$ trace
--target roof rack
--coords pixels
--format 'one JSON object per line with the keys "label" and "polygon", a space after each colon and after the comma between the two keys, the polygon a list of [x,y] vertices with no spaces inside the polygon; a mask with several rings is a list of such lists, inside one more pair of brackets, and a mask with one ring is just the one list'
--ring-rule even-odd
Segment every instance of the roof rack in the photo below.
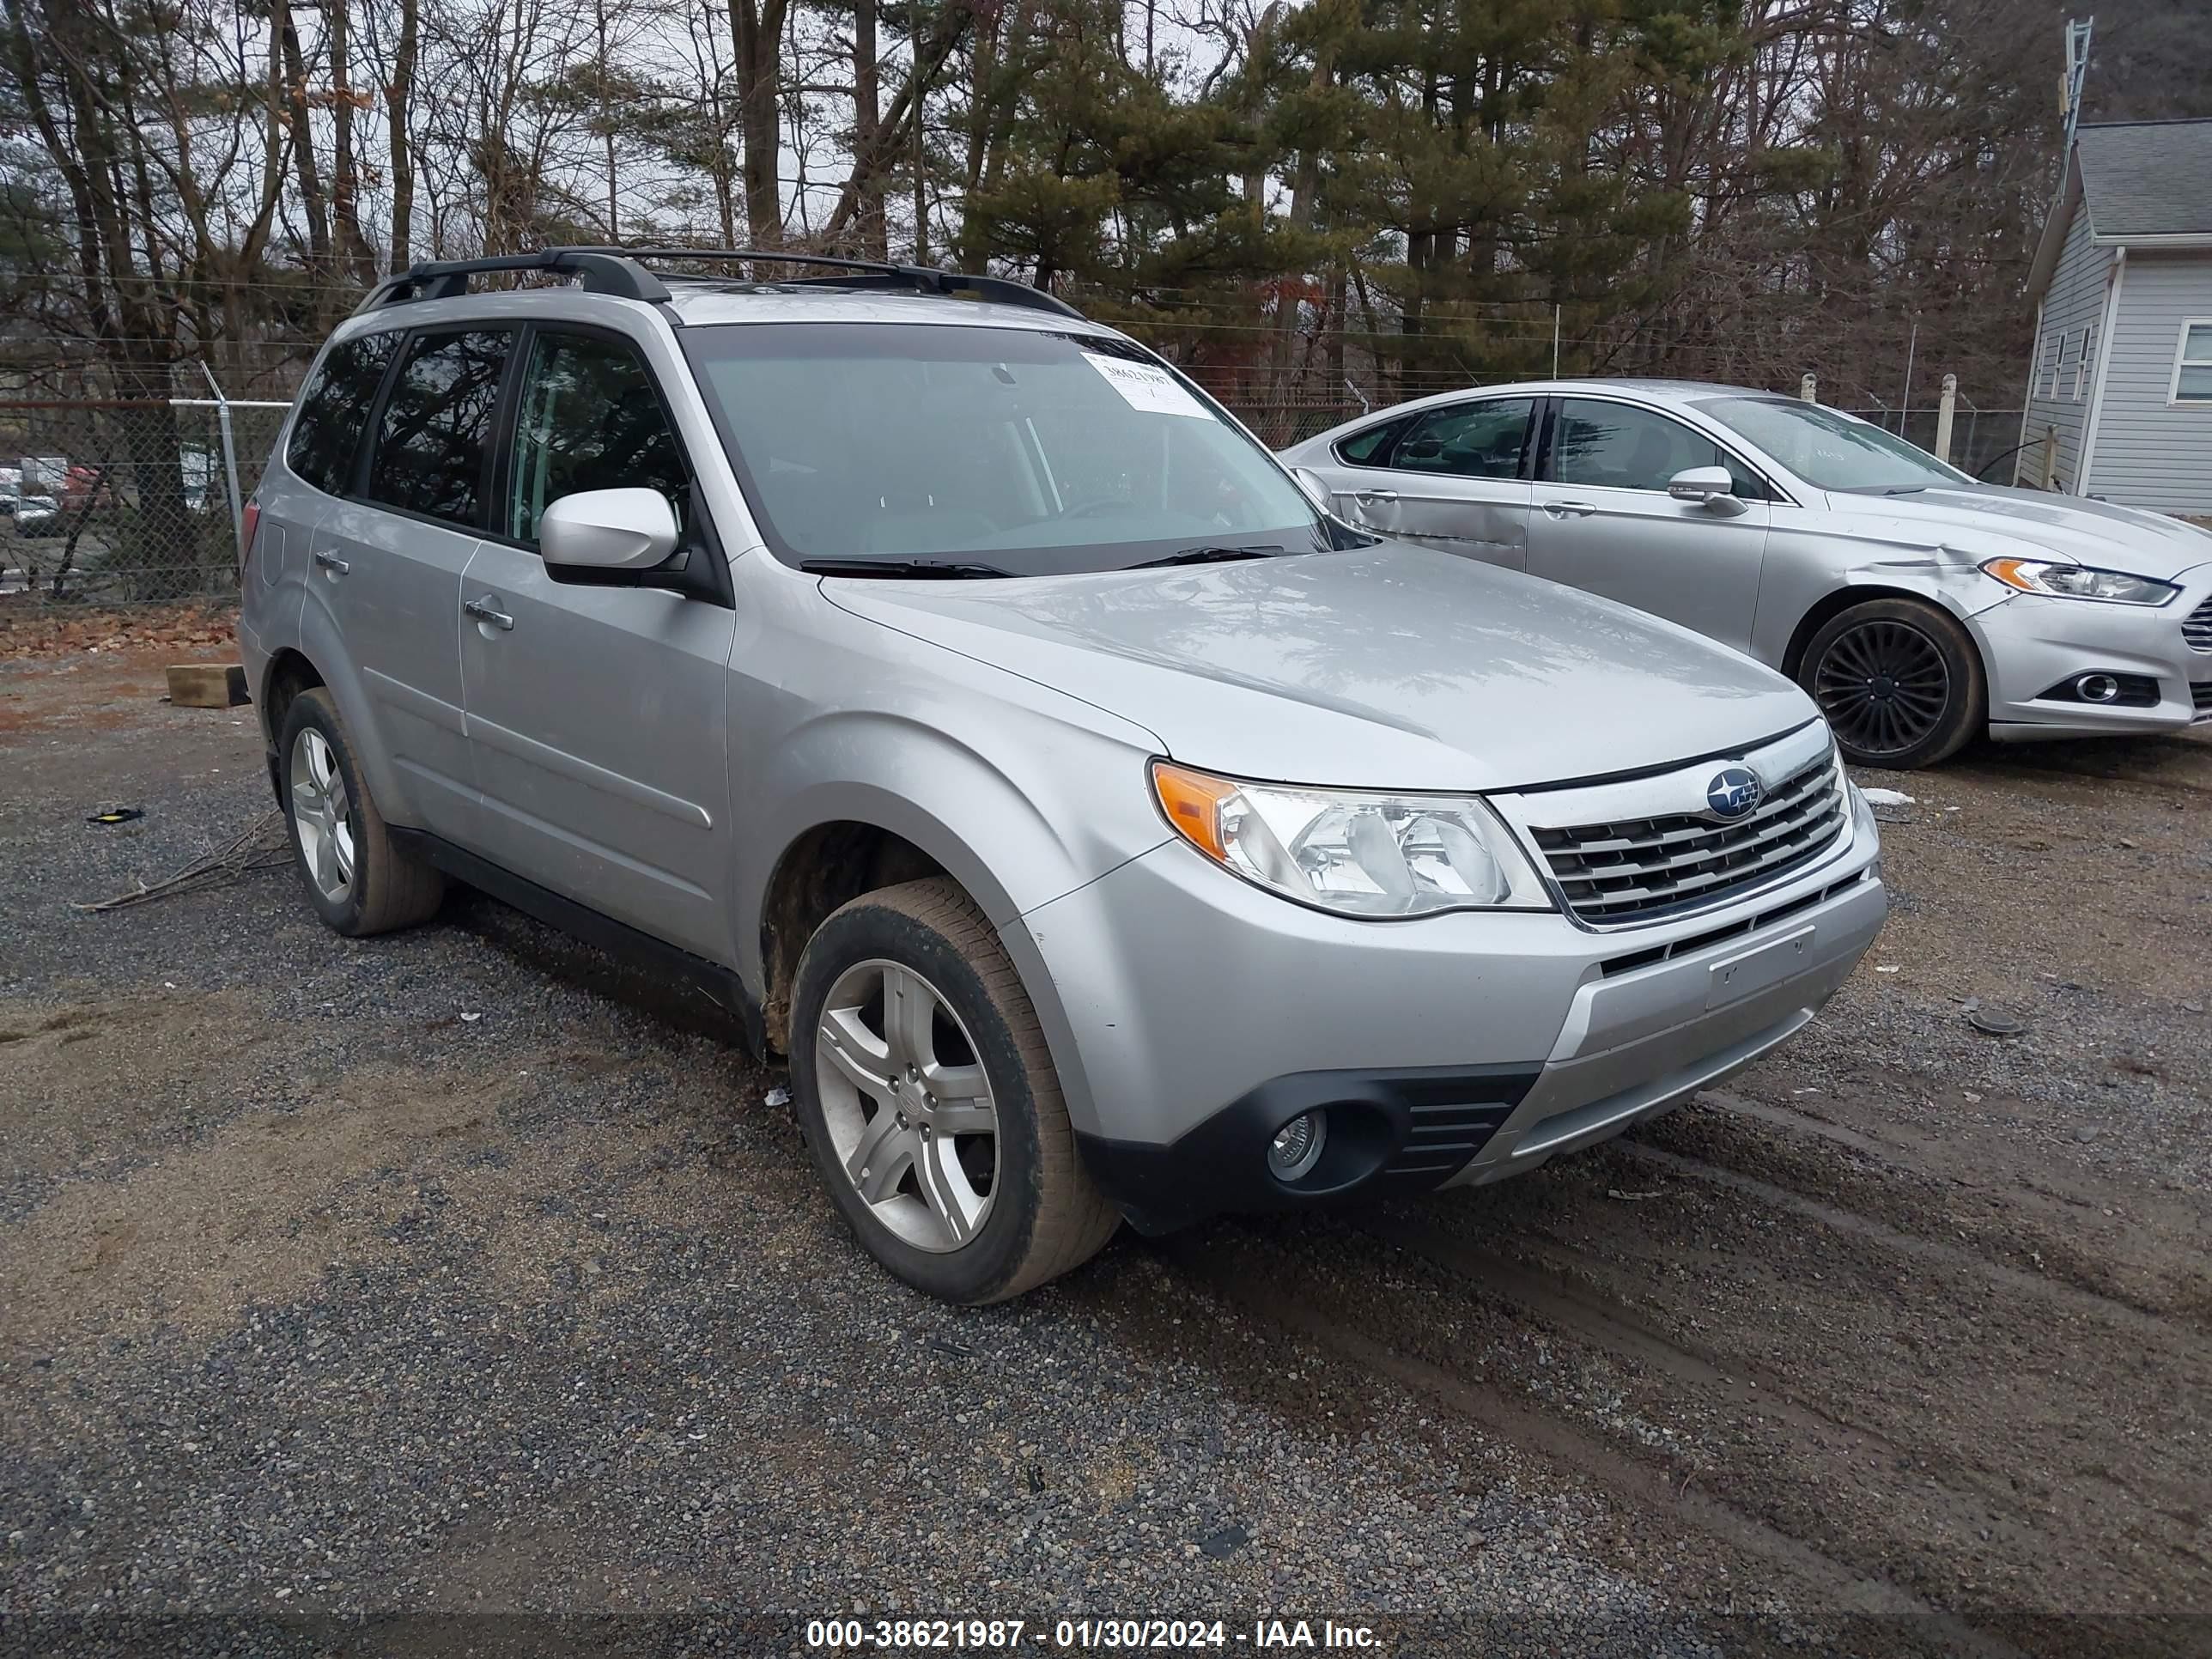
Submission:
{"label": "roof rack", "polygon": [[419,263],[382,281],[357,309],[365,312],[411,301],[455,298],[465,293],[471,276],[504,272],[539,271],[577,276],[586,290],[650,302],[665,301],[670,296],[665,283],[616,250],[560,246],[535,252],[460,260]]}
{"label": "roof rack", "polygon": [[[908,290],[1024,307],[1080,320],[1082,313],[1049,292],[1013,279],[884,262],[779,251],[671,247],[560,246],[531,253],[418,264],[381,282],[358,308],[363,312],[417,300],[450,299],[465,293],[472,275],[534,270],[575,276],[586,290],[653,303],[667,301],[672,296],[664,277],[639,264],[642,260],[738,261],[826,268],[833,274],[795,279],[800,283],[876,290]],[[668,280],[712,280],[669,273]]]}

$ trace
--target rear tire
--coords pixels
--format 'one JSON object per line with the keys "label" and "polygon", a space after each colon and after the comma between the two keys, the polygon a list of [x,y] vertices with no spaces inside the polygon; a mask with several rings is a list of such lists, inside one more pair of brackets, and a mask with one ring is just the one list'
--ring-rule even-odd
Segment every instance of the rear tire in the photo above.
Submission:
{"label": "rear tire", "polygon": [[1829,619],[1810,640],[1799,665],[1798,680],[1827,718],[1845,759],[1855,765],[1902,770],[1940,764],[1987,727],[1987,684],[1982,663],[1970,635],[1954,617],[1936,605],[1909,599],[1878,599],[1851,606]]}
{"label": "rear tire", "polygon": [[811,1154],[839,1212],[869,1253],[909,1285],[950,1303],[976,1305],[1011,1298],[1080,1266],[1109,1242],[1121,1218],[1083,1170],[1053,1064],[1032,1006],[993,927],[957,883],[936,877],[867,893],[832,914],[808,942],[795,978],[789,1048],[794,1104]]}
{"label": "rear tire", "polygon": [[309,902],[326,925],[344,937],[368,936],[420,923],[435,913],[443,897],[444,879],[434,868],[397,847],[358,768],[347,727],[326,688],[314,687],[299,693],[290,704],[278,742],[285,817],[296,864]]}

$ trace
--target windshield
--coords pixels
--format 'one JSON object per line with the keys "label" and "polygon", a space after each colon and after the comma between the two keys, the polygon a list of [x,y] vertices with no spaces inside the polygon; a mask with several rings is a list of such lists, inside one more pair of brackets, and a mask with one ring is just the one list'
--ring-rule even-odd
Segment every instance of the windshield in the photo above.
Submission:
{"label": "windshield", "polygon": [[687,327],[680,335],[769,545],[786,562],[953,560],[1021,575],[1124,568],[1199,548],[1307,553],[1329,545],[1321,518],[1299,489],[1261,448],[1142,350],[1118,340],[1030,330],[964,325],[827,323]]}
{"label": "windshield", "polygon": [[1802,400],[1736,397],[1702,400],[1694,406],[1750,441],[1807,483],[1819,489],[1844,492],[1899,492],[1973,482],[1966,475],[1878,427]]}

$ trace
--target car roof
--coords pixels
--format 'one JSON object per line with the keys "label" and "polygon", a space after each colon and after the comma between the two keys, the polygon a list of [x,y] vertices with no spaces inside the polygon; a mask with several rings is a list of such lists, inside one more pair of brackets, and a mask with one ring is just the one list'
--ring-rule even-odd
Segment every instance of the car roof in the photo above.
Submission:
{"label": "car roof", "polygon": [[1394,406],[1397,409],[1412,409],[1473,396],[1525,395],[1569,396],[1589,392],[1618,392],[1666,402],[1685,402],[1711,397],[1785,398],[1788,394],[1770,390],[1720,383],[1660,377],[1596,377],[1593,376],[1475,385],[1431,394]]}
{"label": "car roof", "polygon": [[816,283],[757,283],[707,280],[675,280],[664,276],[672,293],[666,307],[684,326],[764,322],[891,322],[1024,328],[1048,331],[1111,335],[1115,331],[1088,320],[1012,304],[903,290],[874,290]]}
{"label": "car roof", "polygon": [[408,300],[363,307],[334,331],[336,338],[372,331],[497,319],[512,321],[540,315],[575,320],[658,314],[680,327],[768,323],[890,323],[1007,328],[1121,338],[1117,331],[1087,319],[1036,306],[897,288],[875,288],[828,282],[756,283],[656,273],[668,297],[653,302],[598,292],[575,283],[466,292],[448,297]]}

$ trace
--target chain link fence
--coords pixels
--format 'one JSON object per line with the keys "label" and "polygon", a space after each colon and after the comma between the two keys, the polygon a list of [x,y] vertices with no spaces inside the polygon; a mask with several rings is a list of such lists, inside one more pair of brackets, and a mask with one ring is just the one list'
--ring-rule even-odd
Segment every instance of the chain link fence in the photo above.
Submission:
{"label": "chain link fence", "polygon": [[49,603],[112,605],[235,599],[239,556],[235,505],[251,495],[289,404],[181,399],[124,401],[55,400],[0,402],[0,592],[25,592]]}
{"label": "chain link fence", "polygon": [[[238,560],[236,503],[251,497],[289,405],[283,402],[176,398],[137,401],[52,400],[0,402],[0,593],[27,594],[48,604],[121,605],[236,599]],[[1391,402],[1346,386],[1342,396],[1225,396],[1224,401],[1265,443],[1279,449]],[[1952,460],[1968,473],[2009,483],[2008,460],[2019,445],[2020,410],[1977,409],[1962,401],[1953,420]],[[1931,450],[1936,441],[1936,410],[1871,409],[1850,410]]]}

